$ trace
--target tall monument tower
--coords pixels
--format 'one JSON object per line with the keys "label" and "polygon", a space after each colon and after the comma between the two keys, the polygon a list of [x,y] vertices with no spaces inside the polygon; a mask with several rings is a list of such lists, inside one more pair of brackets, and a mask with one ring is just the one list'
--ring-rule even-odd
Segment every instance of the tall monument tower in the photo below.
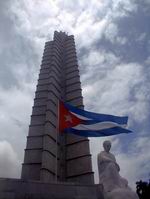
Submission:
{"label": "tall monument tower", "polygon": [[76,52],[74,39],[73,35],[69,36],[63,32],[59,32],[55,31],[53,40],[46,42],[42,60],[38,82],[35,94],[34,104],[29,129],[29,133],[27,137],[27,143],[25,151],[24,162],[22,168],[22,172],[21,179],[36,180],[44,182],[52,182],[56,179],[59,181],[76,182],[88,184],[94,184],[94,178],[92,170],[91,157],[89,149],[89,139],[69,134],[57,134],[58,114],[58,100],[60,99],[82,109],[84,108],[83,104],[83,100],[79,73]]}

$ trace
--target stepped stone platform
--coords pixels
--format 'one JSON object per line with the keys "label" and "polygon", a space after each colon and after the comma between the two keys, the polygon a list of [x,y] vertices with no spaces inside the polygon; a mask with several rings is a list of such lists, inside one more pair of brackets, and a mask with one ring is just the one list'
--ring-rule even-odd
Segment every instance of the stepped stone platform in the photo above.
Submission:
{"label": "stepped stone platform", "polygon": [[92,185],[87,185],[72,183],[66,183],[61,182],[57,183],[45,183],[38,181],[34,181],[15,179],[0,178],[0,199],[104,199],[103,194],[103,189],[102,185],[98,184]]}

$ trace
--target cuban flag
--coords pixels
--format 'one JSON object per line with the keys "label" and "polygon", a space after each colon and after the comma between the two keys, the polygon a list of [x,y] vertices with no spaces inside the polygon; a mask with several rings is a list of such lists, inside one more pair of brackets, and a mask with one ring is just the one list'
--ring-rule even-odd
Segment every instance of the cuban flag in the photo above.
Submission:
{"label": "cuban flag", "polygon": [[125,128],[127,124],[128,119],[129,118],[125,116],[123,117],[115,116],[111,115],[101,114],[91,112],[80,109],[68,104],[61,101],[59,103],[59,132],[70,133],[72,133],[80,136],[89,137],[95,137],[110,136],[123,133],[129,133],[133,132]]}

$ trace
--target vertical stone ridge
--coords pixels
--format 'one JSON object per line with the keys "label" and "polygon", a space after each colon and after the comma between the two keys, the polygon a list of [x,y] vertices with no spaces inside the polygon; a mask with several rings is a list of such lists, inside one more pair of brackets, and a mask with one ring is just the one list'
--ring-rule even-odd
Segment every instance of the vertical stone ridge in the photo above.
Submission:
{"label": "vertical stone ridge", "polygon": [[[41,174],[40,179],[43,181],[54,181],[56,173],[56,159],[57,157],[57,165],[59,161],[59,156],[57,155],[56,157],[56,146],[57,144],[57,148],[59,147],[58,143],[56,144],[56,140],[57,130],[56,128],[58,120],[57,119],[58,113],[57,115],[58,109],[58,99],[60,99],[61,95],[61,83],[62,67],[61,69],[62,61],[62,57],[63,43],[63,39],[57,35],[57,33],[54,34],[54,39],[52,49],[52,55],[50,63],[51,63],[51,71],[56,71],[52,73],[51,74],[51,78],[49,78],[48,94],[48,98],[46,112],[46,122],[43,140],[43,148],[42,159]],[[53,144],[51,143],[54,147],[50,146],[49,140],[47,136],[47,134],[53,135],[54,141],[53,139]],[[52,156],[50,152],[52,151],[53,149],[53,152],[54,156]],[[59,172],[57,170],[57,177],[59,176]]]}
{"label": "vertical stone ridge", "polygon": [[[75,182],[90,183],[94,183],[94,179],[92,170],[91,157],[89,147],[89,140],[86,138],[69,134],[68,134],[66,138],[66,180],[69,181]],[[83,104],[83,100],[80,79],[77,60],[76,49],[73,35],[69,36],[68,36],[65,47],[65,52],[66,78],[65,101],[71,104],[80,108],[84,108]]]}
{"label": "vertical stone ridge", "polygon": [[[56,145],[56,130],[58,119],[58,99],[61,99],[71,104],[80,108],[84,107],[79,73],[77,60],[75,44],[73,35],[69,36],[63,32],[59,32],[55,31],[53,41],[46,42],[45,45],[37,87],[36,89],[33,109],[31,117],[31,122],[29,128],[29,133],[27,139],[27,143],[25,151],[24,162],[22,168],[22,173],[21,177],[24,179],[29,179],[50,182],[55,180],[56,170],[56,162],[58,164],[57,178],[61,181],[68,181],[84,183],[94,183],[91,161],[91,157],[89,149],[89,139],[69,134],[65,135],[58,135],[58,142]],[[58,152],[56,161],[56,147]]]}

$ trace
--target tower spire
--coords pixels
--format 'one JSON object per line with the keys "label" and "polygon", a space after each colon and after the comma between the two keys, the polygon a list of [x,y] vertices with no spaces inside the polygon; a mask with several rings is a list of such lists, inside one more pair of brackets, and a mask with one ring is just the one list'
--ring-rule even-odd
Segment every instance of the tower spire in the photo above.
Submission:
{"label": "tower spire", "polygon": [[[29,133],[27,137],[27,143],[25,151],[24,162],[22,168],[22,179],[39,180],[39,181],[50,182],[55,181],[56,174],[59,181],[64,181],[86,183],[93,184],[94,180],[92,169],[91,157],[89,149],[89,140],[86,138],[73,135],[57,135],[58,107],[58,100],[61,99],[79,108],[84,108],[83,103],[83,99],[81,91],[81,86],[74,39],[74,35],[70,35],[70,36],[63,32],[59,32],[55,31],[53,40],[46,42],[41,65],[38,82],[35,94],[33,109],[31,117],[31,122],[29,128]],[[58,166],[56,171],[56,161]],[[55,154],[57,150],[58,154]],[[56,140],[56,135],[58,136]]]}

